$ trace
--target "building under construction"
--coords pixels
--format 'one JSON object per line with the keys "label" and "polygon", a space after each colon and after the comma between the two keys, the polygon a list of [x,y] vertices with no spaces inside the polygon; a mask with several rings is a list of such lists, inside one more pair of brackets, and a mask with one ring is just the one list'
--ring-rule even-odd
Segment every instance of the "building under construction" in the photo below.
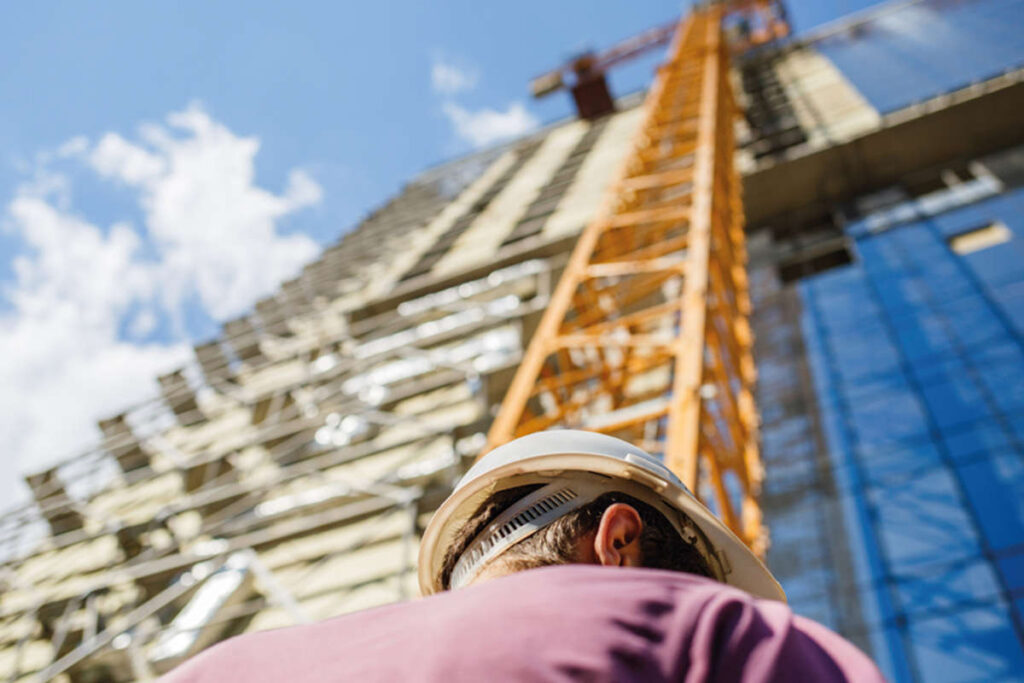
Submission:
{"label": "building under construction", "polygon": [[[709,505],[764,557],[797,610],[857,643],[894,681],[1010,680],[1024,673],[1024,108],[1024,2],[1017,0],[921,0],[891,3],[802,36],[786,36],[779,3],[736,3],[775,13],[752,23],[712,11],[575,62],[537,82],[536,93],[569,88],[580,113],[526,137],[426,170],[243,318],[225,322],[222,335],[195,347],[195,363],[159,378],[162,397],[101,421],[102,443],[52,469],[26,476],[35,500],[0,517],[0,677],[10,680],[119,681],[151,679],[228,636],[322,619],[417,596],[416,553],[422,527],[462,473],[485,448],[519,433],[562,425],[621,435],[664,457]],[[668,43],[666,63],[648,92],[612,99],[603,72],[629,53]]]}

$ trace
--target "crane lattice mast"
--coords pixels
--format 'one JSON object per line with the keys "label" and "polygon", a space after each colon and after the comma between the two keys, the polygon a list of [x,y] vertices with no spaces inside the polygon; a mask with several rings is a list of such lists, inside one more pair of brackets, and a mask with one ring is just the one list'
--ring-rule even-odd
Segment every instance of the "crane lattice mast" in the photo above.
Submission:
{"label": "crane lattice mast", "polygon": [[663,457],[672,470],[748,544],[762,554],[767,543],[758,500],[763,471],[758,448],[758,418],[752,392],[755,381],[740,180],[734,167],[736,106],[728,78],[728,49],[723,33],[723,5],[716,3],[697,9],[681,22],[646,102],[638,133],[617,180],[609,188],[595,218],[583,231],[489,432],[488,449],[530,432],[561,426],[587,429],[619,436]]}

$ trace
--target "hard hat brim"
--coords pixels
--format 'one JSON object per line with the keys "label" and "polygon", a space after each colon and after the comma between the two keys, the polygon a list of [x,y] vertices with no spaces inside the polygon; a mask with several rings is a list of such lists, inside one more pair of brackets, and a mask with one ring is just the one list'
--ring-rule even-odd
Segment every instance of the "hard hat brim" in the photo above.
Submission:
{"label": "hard hat brim", "polygon": [[[724,582],[761,598],[785,601],[785,593],[766,567],[740,539],[683,487],[627,460],[589,453],[563,453],[530,456],[488,470],[485,475],[463,481],[437,511],[425,530],[420,549],[418,574],[421,591],[425,595],[443,591],[440,576],[445,552],[458,532],[486,500],[499,491],[531,483],[537,483],[573,472],[583,472],[602,475],[626,484],[639,484],[651,490],[669,505],[687,515],[706,537],[722,566]],[[616,490],[616,481],[609,481],[609,491]]]}

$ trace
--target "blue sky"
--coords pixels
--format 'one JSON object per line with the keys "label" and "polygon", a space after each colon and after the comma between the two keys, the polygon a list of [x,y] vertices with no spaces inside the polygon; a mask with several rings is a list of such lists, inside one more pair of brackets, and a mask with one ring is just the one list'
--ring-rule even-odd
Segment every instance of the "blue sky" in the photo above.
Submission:
{"label": "blue sky", "polygon": [[[0,463],[0,502],[17,493],[19,473],[65,458],[96,437],[95,420],[156,393],[155,376],[187,360],[191,341],[214,334],[218,322],[240,313],[400,188],[405,180],[432,164],[571,113],[566,95],[532,103],[526,96],[528,81],[585,46],[602,47],[679,15],[679,2],[396,2],[42,2],[9,4],[0,28],[0,159],[0,413],[6,458]],[[798,32],[871,2],[807,0],[789,3]],[[658,56],[652,55],[613,72],[611,86],[619,95],[646,85]]]}

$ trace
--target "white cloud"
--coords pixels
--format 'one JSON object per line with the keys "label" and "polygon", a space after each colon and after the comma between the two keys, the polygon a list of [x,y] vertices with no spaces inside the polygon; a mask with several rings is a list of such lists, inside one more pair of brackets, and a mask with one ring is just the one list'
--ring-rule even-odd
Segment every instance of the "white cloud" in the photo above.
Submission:
{"label": "white cloud", "polygon": [[[106,133],[88,156],[93,168],[103,176],[117,178],[125,183],[136,185],[156,180],[166,171],[164,159],[159,156],[129,142],[116,133]],[[81,154],[85,154],[89,146],[73,145],[74,139],[65,144],[62,148],[79,149]]]}
{"label": "white cloud", "polygon": [[434,58],[431,68],[431,84],[434,91],[443,95],[450,95],[472,89],[477,83],[479,79],[479,73],[474,69],[460,66],[438,57]]}
{"label": "white cloud", "polygon": [[14,469],[39,469],[97,439],[96,421],[156,393],[155,375],[187,360],[189,347],[183,342],[134,344],[117,339],[120,320],[139,297],[148,293],[153,285],[152,267],[139,261],[140,239],[127,225],[115,225],[105,234],[96,226],[53,207],[44,196],[21,194],[8,205],[9,224],[25,241],[30,253],[14,260],[15,282],[6,294],[12,308],[0,318],[0,415],[0,436],[7,452],[18,461],[5,460],[6,475],[0,481],[0,499],[10,500]]}
{"label": "white cloud", "polygon": [[133,338],[139,339],[144,338],[156,329],[159,321],[156,315],[152,309],[142,309],[135,314],[131,319],[128,329],[128,334]]}
{"label": "white cloud", "polygon": [[297,208],[317,204],[322,200],[323,194],[322,187],[306,172],[300,169],[293,169],[289,174],[285,195],[292,206]]}
{"label": "white cloud", "polygon": [[75,136],[64,143],[56,150],[56,156],[63,158],[77,156],[85,152],[88,148],[89,143],[87,137],[83,136]]}
{"label": "white cloud", "polygon": [[472,111],[453,102],[444,102],[442,109],[452,125],[457,136],[475,147],[483,147],[502,140],[521,136],[535,129],[540,123],[520,102],[513,103],[504,111],[487,108]]}
{"label": "white cloud", "polygon": [[507,139],[521,136],[537,128],[539,122],[526,108],[522,102],[513,102],[504,111],[487,107],[471,110],[454,101],[452,96],[475,87],[479,79],[479,70],[460,65],[437,54],[433,60],[431,70],[431,84],[433,91],[443,97],[442,110],[458,138],[474,147],[483,147]]}
{"label": "white cloud", "polygon": [[[278,195],[254,184],[259,139],[238,136],[195,105],[142,129],[138,141],[108,132],[94,144],[81,137],[71,139],[52,154],[40,154],[44,164],[53,159],[80,159],[88,171],[132,189],[142,210],[143,227],[121,222],[104,229],[71,210],[69,178],[45,167],[21,187],[4,211],[3,225],[24,243],[24,253],[12,261],[14,277],[0,294],[8,304],[0,314],[0,436],[8,456],[0,467],[0,500],[8,500],[16,470],[38,470],[85,447],[99,438],[96,421],[157,394],[156,375],[178,367],[192,356],[182,323],[187,305],[197,300],[213,318],[221,320],[239,314],[314,257],[319,249],[307,236],[281,234],[278,223],[282,218],[322,200],[322,188],[304,170],[291,170],[284,191]],[[175,337],[158,341],[145,340],[162,318],[180,322]]]}
{"label": "white cloud", "polygon": [[259,149],[259,139],[240,137],[210,117],[203,109],[195,105],[167,117],[167,126],[151,125],[144,128],[141,143],[130,142],[115,133],[107,133],[86,157],[97,173],[137,187],[148,233],[162,254],[162,296],[169,310],[193,292],[198,295],[205,309],[218,320],[239,314],[314,257],[319,249],[313,240],[301,235],[281,235],[275,223],[287,214],[321,201],[322,188],[305,171],[292,170],[285,192],[279,196],[254,185],[255,157]]}

